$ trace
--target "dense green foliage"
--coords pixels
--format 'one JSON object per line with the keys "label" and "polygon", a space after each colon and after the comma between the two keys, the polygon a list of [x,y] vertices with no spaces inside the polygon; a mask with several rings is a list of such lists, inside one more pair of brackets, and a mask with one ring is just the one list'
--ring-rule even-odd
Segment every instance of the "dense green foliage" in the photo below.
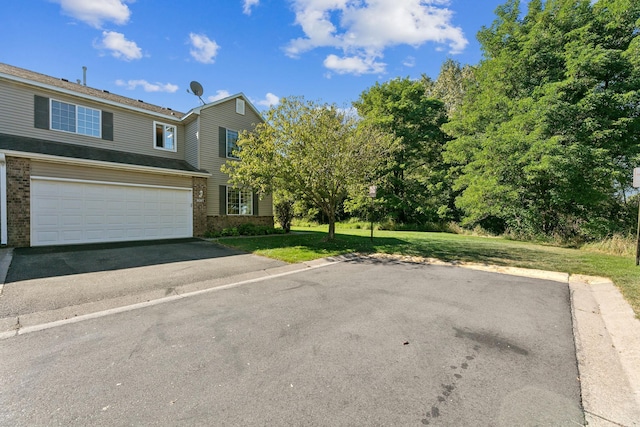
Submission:
{"label": "dense green foliage", "polygon": [[383,131],[391,134],[399,140],[400,147],[376,181],[379,185],[377,199],[378,209],[383,211],[387,217],[400,222],[420,223],[439,220],[438,209],[442,204],[446,204],[444,186],[446,171],[442,159],[442,152],[447,138],[440,127],[446,120],[446,110],[443,102],[427,96],[425,84],[405,78],[392,80],[383,84],[377,84],[362,93],[358,101],[353,103],[360,116]]}
{"label": "dense green foliage", "polygon": [[[226,169],[235,185],[249,185],[264,192],[276,189],[294,203],[295,214],[329,223],[332,237],[336,220],[353,217],[368,221],[374,211],[374,219],[395,229],[445,229],[451,222],[497,234],[568,241],[586,241],[635,232],[638,198],[631,196],[632,168],[640,166],[640,2],[636,0],[529,0],[524,11],[519,0],[508,0],[496,10],[496,20],[478,33],[484,59],[472,66],[446,60],[436,80],[397,78],[371,86],[353,104],[360,117],[348,117],[334,106],[321,106],[292,97],[268,112],[267,123],[258,127],[256,134],[244,134],[240,141],[242,162],[228,162]],[[379,188],[375,201],[367,197],[367,186],[374,184]]]}
{"label": "dense green foliage", "polygon": [[463,224],[480,224],[499,232],[507,230],[524,235],[556,235],[562,237],[599,237],[625,228],[626,197],[633,167],[640,164],[640,36],[639,31],[640,3],[633,0],[601,0],[593,4],[588,0],[549,0],[543,5],[540,0],[530,1],[526,15],[520,19],[519,0],[510,0],[496,11],[498,17],[491,26],[481,30],[478,36],[485,57],[473,71],[474,84],[469,84],[461,107],[455,111],[445,129],[455,138],[447,144],[444,158],[451,166],[450,175],[454,180],[454,190],[461,191],[455,205],[463,211]]}

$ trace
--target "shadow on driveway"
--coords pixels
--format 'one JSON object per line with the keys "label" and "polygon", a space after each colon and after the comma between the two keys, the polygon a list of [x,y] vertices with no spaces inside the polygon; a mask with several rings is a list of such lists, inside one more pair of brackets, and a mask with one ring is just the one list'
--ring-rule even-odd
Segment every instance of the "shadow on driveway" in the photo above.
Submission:
{"label": "shadow on driveway", "polygon": [[6,278],[5,283],[12,283],[27,280],[70,275],[103,271],[111,271],[131,268],[187,261],[227,257],[244,254],[243,252],[198,239],[174,239],[166,240],[58,246],[25,248],[16,248],[13,252],[13,259]]}

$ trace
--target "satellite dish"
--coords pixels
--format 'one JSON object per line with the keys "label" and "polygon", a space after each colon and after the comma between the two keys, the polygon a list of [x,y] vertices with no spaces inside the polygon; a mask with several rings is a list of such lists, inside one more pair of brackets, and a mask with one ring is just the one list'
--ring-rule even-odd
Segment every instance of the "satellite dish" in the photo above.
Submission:
{"label": "satellite dish", "polygon": [[197,96],[203,104],[204,106],[205,102],[202,99],[201,97],[204,93],[202,85],[199,82],[195,81],[191,81],[190,85],[191,91],[187,90],[188,92],[193,94]]}
{"label": "satellite dish", "polygon": [[193,81],[190,83],[190,87],[193,94],[199,97],[201,97],[203,94],[203,89],[202,85],[198,82],[197,81]]}

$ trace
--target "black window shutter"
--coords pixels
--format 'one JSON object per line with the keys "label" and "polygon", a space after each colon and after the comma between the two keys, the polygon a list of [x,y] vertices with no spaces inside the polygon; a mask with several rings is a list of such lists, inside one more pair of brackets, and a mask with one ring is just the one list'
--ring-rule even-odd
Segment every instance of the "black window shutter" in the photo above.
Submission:
{"label": "black window shutter", "polygon": [[34,99],[34,127],[41,129],[49,129],[49,98],[39,96],[35,94]]}
{"label": "black window shutter", "polygon": [[258,216],[259,216],[259,210],[258,208],[259,204],[259,196],[257,192],[253,192],[253,215]]}
{"label": "black window shutter", "polygon": [[101,123],[102,131],[102,139],[105,140],[113,141],[113,113],[109,112],[102,111],[102,125]]}
{"label": "black window shutter", "polygon": [[222,127],[219,127],[219,157],[227,158],[226,157],[227,152],[226,143],[226,128]]}
{"label": "black window shutter", "polygon": [[227,200],[226,198],[227,188],[224,184],[219,186],[219,191],[220,215],[227,215]]}

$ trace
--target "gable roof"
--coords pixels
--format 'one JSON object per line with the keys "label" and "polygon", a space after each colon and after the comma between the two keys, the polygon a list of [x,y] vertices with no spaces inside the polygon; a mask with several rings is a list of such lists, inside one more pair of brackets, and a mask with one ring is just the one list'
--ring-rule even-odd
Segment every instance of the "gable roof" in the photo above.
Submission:
{"label": "gable roof", "polygon": [[67,92],[77,96],[81,95],[114,104],[153,113],[159,114],[177,119],[181,119],[185,114],[168,108],[162,107],[131,98],[111,93],[107,91],[94,88],[79,83],[71,82],[65,79],[57,78],[21,68],[2,63],[0,63],[0,77],[4,77],[16,81],[41,87]]}
{"label": "gable roof", "polygon": [[192,114],[200,114],[201,110],[210,108],[219,105],[236,98],[241,98],[245,101],[245,105],[249,107],[263,122],[264,120],[262,115],[248,98],[243,94],[245,93],[240,92],[212,102],[208,103],[192,109],[184,116],[184,120],[185,119]]}

